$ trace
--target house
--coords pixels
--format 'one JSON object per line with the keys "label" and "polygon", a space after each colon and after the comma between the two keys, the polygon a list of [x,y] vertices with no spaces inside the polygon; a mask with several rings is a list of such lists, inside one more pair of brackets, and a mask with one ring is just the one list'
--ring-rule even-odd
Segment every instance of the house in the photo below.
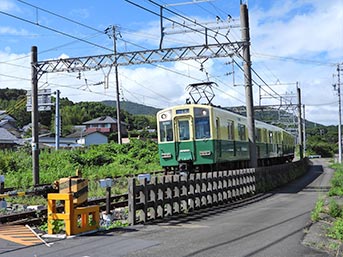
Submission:
{"label": "house", "polygon": [[16,147],[19,143],[19,139],[12,134],[4,128],[0,128],[0,149],[10,149]]}
{"label": "house", "polygon": [[[55,148],[56,146],[56,139],[55,137],[47,136],[43,136],[39,137],[39,148]],[[77,144],[76,140],[73,138],[60,138],[59,144],[59,148],[65,148],[69,149],[81,147],[83,146]],[[31,140],[30,138],[29,140]]]}
{"label": "house", "polygon": [[[83,125],[86,125],[86,132],[92,132],[97,131],[105,134],[106,135],[117,132],[117,119],[115,119],[109,116],[103,116],[83,123]],[[123,122],[121,122],[121,133],[122,135],[126,135],[128,134],[126,126],[127,124]]]}
{"label": "house", "polygon": [[77,144],[84,146],[95,145],[103,144],[107,144],[108,143],[108,139],[107,136],[100,132],[96,131],[89,131],[85,130],[87,131],[78,131],[74,133],[67,136],[66,138],[72,139],[73,138]]}
{"label": "house", "polygon": [[0,110],[0,121],[1,121],[5,120],[14,125],[15,125],[16,121],[11,115],[7,114],[8,113],[4,110]]}
{"label": "house", "polygon": [[21,133],[17,127],[16,124],[16,120],[10,115],[5,112],[7,111],[1,110],[0,111],[0,128],[4,128],[5,129],[9,132],[11,133],[18,138],[20,137]]}

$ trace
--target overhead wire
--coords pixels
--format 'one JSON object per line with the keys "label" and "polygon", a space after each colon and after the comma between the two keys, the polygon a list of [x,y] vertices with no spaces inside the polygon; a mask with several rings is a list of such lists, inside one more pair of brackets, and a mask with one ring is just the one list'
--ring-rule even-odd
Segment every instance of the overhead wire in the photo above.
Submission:
{"label": "overhead wire", "polygon": [[[230,39],[225,35],[221,33],[219,33],[210,28],[207,27],[189,18],[171,10],[169,8],[163,7],[163,8],[167,10],[173,14],[183,18],[186,20],[199,26],[213,32],[216,32],[216,34],[219,34],[223,36],[231,43]],[[161,15],[148,9],[129,0],[124,0],[135,5],[136,6],[148,11],[156,15],[160,16]],[[179,22],[173,21],[198,33],[205,34],[202,32],[192,28],[187,25],[178,23]],[[270,90],[274,92],[281,97],[278,93],[273,90],[264,80],[261,80]],[[162,7],[161,5],[152,0],[147,0],[150,2],[158,6]],[[255,70],[251,67],[251,70],[260,78],[258,79],[262,79]],[[242,58],[243,59],[244,59],[238,51],[236,51],[236,54]],[[266,90],[265,92],[273,97],[275,97],[268,92]],[[171,20],[171,19],[164,16],[163,18],[168,19],[166,20]],[[217,39],[212,36],[209,36],[215,39],[215,40]],[[238,65],[239,67],[239,65],[236,61],[236,65]]]}
{"label": "overhead wire", "polygon": [[0,13],[5,15],[22,21],[39,27],[52,31],[58,34],[60,34],[64,36],[69,37],[82,42],[85,43],[92,45],[96,47],[101,48],[105,50],[113,52],[113,49],[108,48],[94,43],[83,39],[72,35],[62,31],[43,25],[34,22],[18,16],[2,11],[0,11]]}
{"label": "overhead wire", "polygon": [[[48,29],[60,34],[71,37],[79,41],[86,42],[98,47],[104,48],[104,49],[112,51],[112,50],[85,40],[72,36],[68,34],[43,25],[38,24],[28,20],[21,18],[17,16],[5,13],[1,11],[0,12],[1,13],[11,16],[11,17],[19,19],[23,21],[28,22],[34,25],[40,26],[46,29]],[[18,1],[33,7],[51,14],[69,21],[79,25],[82,26],[92,29],[100,33],[104,33],[104,32],[93,28],[89,26],[72,20],[63,16],[54,13],[42,8],[29,4],[22,0],[18,0]],[[202,27],[205,28],[204,26],[200,24],[195,22],[191,19],[185,16],[183,16],[167,8],[165,8],[169,11],[176,15],[177,15]],[[131,1],[125,0],[125,1],[135,5],[139,7],[156,15],[160,15],[146,8],[136,4]],[[159,5],[159,4],[153,1],[150,0],[148,1],[154,4]],[[174,20],[164,17],[170,21],[179,23]],[[178,23],[181,25],[186,27],[188,27],[183,24]],[[194,29],[193,30],[199,33],[200,32]],[[190,26],[189,29],[193,29]],[[160,68],[162,67],[160,66],[156,66]],[[254,72],[256,74],[257,74],[255,70]],[[209,36],[213,38],[215,37]],[[175,72],[178,73],[179,75],[179,72]]]}

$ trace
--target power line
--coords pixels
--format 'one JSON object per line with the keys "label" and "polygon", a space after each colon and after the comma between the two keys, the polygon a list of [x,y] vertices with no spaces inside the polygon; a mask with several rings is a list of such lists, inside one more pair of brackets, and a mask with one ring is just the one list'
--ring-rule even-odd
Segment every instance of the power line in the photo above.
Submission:
{"label": "power line", "polygon": [[69,37],[82,42],[92,45],[96,47],[104,49],[112,52],[113,50],[109,48],[99,45],[89,41],[83,39],[58,30],[44,25],[39,24],[29,20],[23,18],[3,11],[0,11],[0,13],[10,17],[36,26],[49,30],[67,37]]}
{"label": "power line", "polygon": [[105,34],[104,33],[104,31],[99,30],[87,25],[71,19],[61,15],[48,10],[26,2],[22,0],[16,0],[22,3],[32,7],[38,10],[40,10],[50,14],[68,21],[78,25],[82,26],[91,30],[93,30],[99,33]]}

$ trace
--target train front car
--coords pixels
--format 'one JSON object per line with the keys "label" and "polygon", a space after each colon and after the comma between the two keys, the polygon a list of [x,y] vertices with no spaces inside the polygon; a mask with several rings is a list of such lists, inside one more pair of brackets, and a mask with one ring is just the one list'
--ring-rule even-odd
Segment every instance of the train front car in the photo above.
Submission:
{"label": "train front car", "polygon": [[158,131],[158,140],[160,163],[166,170],[170,170],[184,172],[191,172],[195,170],[215,163],[214,145],[213,136],[212,138],[213,125],[211,121],[211,113],[213,108],[210,106],[194,104],[188,104],[165,109],[157,113]]}

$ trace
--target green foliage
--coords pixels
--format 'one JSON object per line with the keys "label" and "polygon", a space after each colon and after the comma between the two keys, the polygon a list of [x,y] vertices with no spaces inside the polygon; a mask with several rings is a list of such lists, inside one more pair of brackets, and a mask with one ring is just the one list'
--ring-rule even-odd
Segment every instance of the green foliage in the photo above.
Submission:
{"label": "green foliage", "polygon": [[319,154],[324,157],[332,157],[338,150],[338,143],[337,145],[338,136],[337,127],[335,126],[330,126],[326,127],[322,126],[316,126],[318,127],[310,128],[306,129],[306,143],[307,153],[308,155],[313,154]]}
{"label": "green foliage", "polygon": [[337,217],[341,216],[341,209],[340,207],[334,199],[330,199],[329,206],[329,215],[335,218],[337,218]]}
{"label": "green foliage", "polygon": [[[120,176],[128,174],[138,174],[144,172],[160,170],[157,147],[156,143],[152,141],[144,141],[132,139],[130,143],[121,145],[114,143],[93,146],[84,149],[66,150],[62,149],[58,151],[43,148],[40,152],[40,183],[50,183],[61,178],[75,175],[76,169],[81,169],[84,178],[91,180],[97,180],[103,178]],[[5,174],[5,179],[6,187],[15,187],[19,189],[26,189],[32,186],[33,181],[32,176],[32,160],[31,153],[26,151],[26,149],[15,151],[4,151],[0,156],[0,174]]]}
{"label": "green foliage", "polygon": [[335,167],[336,171],[333,176],[331,180],[331,187],[328,194],[330,195],[328,196],[343,196],[343,167],[340,165],[336,165],[332,167]]}
{"label": "green foliage", "polygon": [[65,224],[64,220],[51,220],[52,230],[53,234],[58,234],[64,232],[65,232]]}
{"label": "green foliage", "polygon": [[338,218],[333,224],[333,226],[329,229],[328,236],[335,239],[342,240],[343,240],[343,220],[342,218]]}
{"label": "green foliage", "polygon": [[311,213],[311,220],[314,221],[318,221],[319,219],[319,214],[323,211],[324,201],[323,199],[319,199],[316,203],[314,210]]}
{"label": "green foliage", "polygon": [[42,196],[34,196],[26,195],[28,196],[14,197],[10,197],[6,199],[7,202],[12,203],[16,203],[20,202],[20,204],[29,205],[46,205],[47,200]]}

